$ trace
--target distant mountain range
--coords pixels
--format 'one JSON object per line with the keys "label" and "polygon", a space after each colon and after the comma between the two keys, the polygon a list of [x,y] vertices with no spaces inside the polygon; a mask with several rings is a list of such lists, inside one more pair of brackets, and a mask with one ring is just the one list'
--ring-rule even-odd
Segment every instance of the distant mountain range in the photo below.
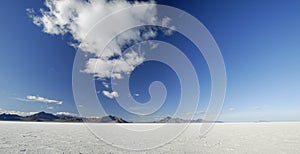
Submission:
{"label": "distant mountain range", "polygon": [[85,122],[104,123],[129,123],[127,121],[117,117],[109,115],[110,116],[106,116],[99,118],[87,118],[71,116],[62,114],[56,115],[49,113],[44,112],[40,112],[29,116],[21,116],[14,114],[4,114],[6,113],[0,114],[0,120],[5,121],[28,121],[47,122]]}
{"label": "distant mountain range", "polygon": [[[118,117],[110,115],[99,118],[86,118],[73,116],[65,115],[62,114],[56,115],[49,113],[44,112],[40,112],[29,116],[22,116],[14,114],[0,114],[0,120],[5,121],[28,121],[47,122],[81,122],[100,123],[133,123]],[[199,123],[208,122],[201,119],[193,120],[187,120],[179,118],[177,118],[167,117],[157,121],[149,122],[147,123]],[[222,123],[222,121],[214,121],[217,123]]]}
{"label": "distant mountain range", "polygon": [[99,123],[132,123],[130,122],[129,122],[121,118],[115,116],[109,115],[110,116],[106,116],[99,118],[83,118],[84,122]]}
{"label": "distant mountain range", "polygon": [[82,118],[70,116],[64,115],[54,115],[50,113],[41,112],[28,116],[21,116],[14,114],[4,114],[6,113],[0,114],[0,120],[11,121],[38,121],[45,122],[49,121],[66,122],[81,122],[83,121]]}
{"label": "distant mountain range", "polygon": [[[178,118],[173,118],[168,116],[168,117],[165,118],[157,121],[152,122],[155,123],[204,123],[213,122],[211,121],[206,121],[202,119],[189,120]],[[223,121],[214,121],[214,123],[223,123]]]}

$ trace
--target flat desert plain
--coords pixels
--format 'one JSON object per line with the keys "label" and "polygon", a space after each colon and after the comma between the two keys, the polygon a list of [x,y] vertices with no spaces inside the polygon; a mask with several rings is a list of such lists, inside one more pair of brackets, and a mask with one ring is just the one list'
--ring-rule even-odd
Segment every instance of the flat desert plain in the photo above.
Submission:
{"label": "flat desert plain", "polygon": [[[12,122],[2,121],[0,124],[0,154],[13,153],[50,153],[48,154],[63,153],[81,154],[90,153],[206,153],[254,153],[265,154],[278,153],[300,153],[300,123],[296,122],[285,122],[239,123],[216,123],[204,138],[199,137],[199,129],[202,124],[192,124],[176,139],[165,145],[151,150],[143,151],[131,151],[118,148],[107,144],[96,137],[88,130],[84,124],[80,123],[59,123],[37,122]],[[105,124],[107,129],[112,129],[116,126],[113,124]],[[122,141],[127,142],[122,136],[118,136]],[[142,124],[129,124],[134,127]],[[146,124],[149,125],[156,125],[154,124]],[[140,143],[144,142],[141,139]],[[137,135],[137,140],[139,139]]]}

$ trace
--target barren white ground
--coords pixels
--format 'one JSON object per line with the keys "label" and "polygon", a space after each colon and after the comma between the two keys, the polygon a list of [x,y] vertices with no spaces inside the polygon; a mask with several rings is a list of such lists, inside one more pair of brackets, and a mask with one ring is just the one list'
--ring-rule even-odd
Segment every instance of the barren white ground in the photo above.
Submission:
{"label": "barren white ground", "polygon": [[[179,137],[170,143],[162,147],[148,151],[128,151],[116,148],[106,144],[94,136],[83,124],[77,123],[46,123],[24,122],[0,122],[0,154],[13,153],[65,153],[83,154],[88,153],[290,153],[300,153],[300,123],[295,122],[267,123],[224,123],[215,124],[212,130],[204,138],[200,138],[198,133],[201,124],[193,124]],[[122,135],[118,137],[122,140]]]}

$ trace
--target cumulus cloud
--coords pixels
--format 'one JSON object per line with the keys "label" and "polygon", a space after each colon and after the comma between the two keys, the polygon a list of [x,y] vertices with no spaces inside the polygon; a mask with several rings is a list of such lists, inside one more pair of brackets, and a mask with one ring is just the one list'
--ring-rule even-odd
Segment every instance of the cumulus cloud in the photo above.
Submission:
{"label": "cumulus cloud", "polygon": [[[68,43],[86,54],[86,60],[84,68],[82,68],[82,72],[94,75],[98,79],[108,79],[112,78],[117,79],[121,79],[124,74],[129,74],[133,71],[135,67],[143,63],[145,59],[142,51],[131,51],[124,53],[124,47],[130,46],[134,43],[154,38],[158,35],[158,31],[162,31],[166,35],[171,35],[175,29],[175,27],[171,26],[172,20],[167,17],[159,17],[156,6],[154,1],[142,2],[144,1],[106,0],[46,0],[45,5],[46,9],[41,9],[38,11],[31,9],[27,9],[28,15],[32,19],[34,24],[42,28],[43,32],[53,35],[63,35],[68,34],[72,36],[73,42]],[[147,6],[143,9],[131,9],[130,11],[122,12],[122,17],[111,17],[111,15],[123,9],[132,7],[139,5]],[[110,98],[117,97],[117,92],[102,91],[103,94]],[[111,22],[105,22],[106,26],[102,27],[96,26],[99,22],[110,16]],[[120,33],[123,27],[134,27],[135,28],[124,31]],[[144,26],[136,27],[134,25],[157,25],[162,27],[149,26]],[[157,44],[151,43],[151,49],[157,48]],[[109,88],[108,84],[103,86]],[[89,33],[91,29],[94,33]],[[101,31],[101,35],[96,33]],[[171,27],[169,28],[161,28],[163,27]]]}
{"label": "cumulus cloud", "polygon": [[[153,24],[163,26],[168,26],[172,20],[166,16],[161,19],[157,18],[157,10],[154,1],[145,2],[137,1],[122,1],[114,0],[110,1],[102,0],[76,0],[72,1],[50,0],[46,0],[45,5],[48,9],[41,9],[39,13],[31,9],[27,9],[29,16],[33,19],[33,23],[43,28],[43,32],[50,34],[57,35],[71,34],[74,40],[71,44],[85,52],[95,55],[87,61],[84,72],[92,74],[99,78],[122,78],[122,73],[130,73],[137,65],[141,64],[144,60],[143,54],[139,54],[136,50],[125,54],[122,53],[122,47],[131,42],[135,42],[156,37],[157,35],[158,28],[150,28],[140,27],[128,30],[120,35],[120,28],[125,26],[132,27],[136,25],[146,25]],[[122,18],[118,18],[112,19],[113,22],[107,24],[107,27],[100,27],[101,29],[105,28],[105,32],[101,33],[101,38],[97,34],[86,37],[91,28],[100,28],[93,26],[96,24],[102,19],[114,13],[123,9],[133,7],[131,6],[143,5],[148,6],[144,9],[132,9],[132,10],[122,14]],[[161,28],[161,29],[166,35],[170,35],[172,31],[176,28],[171,26],[171,29]],[[108,47],[107,45],[107,41],[111,41]],[[120,58],[113,59],[110,57],[116,57],[116,56]],[[115,37],[112,41],[111,39]]]}
{"label": "cumulus cloud", "polygon": [[101,57],[95,58],[90,58],[87,62],[86,69],[83,71],[87,73],[93,74],[97,77],[102,79],[105,78],[115,78],[119,79],[122,78],[122,74],[125,73],[129,73],[134,70],[134,68],[140,64],[144,61],[144,57],[138,53],[133,51],[131,51],[126,53],[121,57],[119,59],[115,59],[109,60],[106,58]]}
{"label": "cumulus cloud", "polygon": [[17,100],[31,102],[40,102],[45,103],[47,104],[52,103],[60,105],[64,103],[63,102],[58,100],[50,99],[43,97],[31,95],[27,95],[25,99],[23,98],[16,98]]}
{"label": "cumulus cloud", "polygon": [[118,93],[115,91],[110,92],[105,90],[101,93],[103,93],[103,95],[111,99],[116,98],[114,97],[118,97]]}

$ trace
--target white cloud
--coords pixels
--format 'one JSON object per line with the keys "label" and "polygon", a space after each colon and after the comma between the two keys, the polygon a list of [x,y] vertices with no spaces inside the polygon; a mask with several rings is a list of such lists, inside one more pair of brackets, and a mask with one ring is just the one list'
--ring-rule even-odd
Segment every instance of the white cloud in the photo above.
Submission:
{"label": "white cloud", "polygon": [[255,106],[255,109],[257,110],[268,109],[272,107],[268,105],[267,105],[262,105],[258,106]]}
{"label": "white cloud", "polygon": [[149,41],[150,49],[154,49],[158,47],[159,44],[157,43],[152,42],[154,41]]}
{"label": "white cloud", "polygon": [[122,78],[122,74],[124,73],[128,73],[134,70],[135,67],[140,64],[144,61],[144,56],[134,51],[130,51],[126,53],[119,59],[108,60],[108,59],[100,57],[96,58],[90,58],[87,62],[86,68],[84,72],[92,74],[99,78],[115,78],[119,79]]}
{"label": "white cloud", "polygon": [[[121,48],[129,42],[135,42],[152,38],[157,36],[158,28],[150,28],[140,27],[128,30],[125,32],[117,36],[119,30],[125,25],[129,27],[133,27],[136,25],[145,25],[154,24],[164,26],[170,25],[171,19],[167,17],[158,20],[156,6],[151,4],[155,4],[155,1],[145,2],[140,2],[136,1],[132,2],[124,1],[88,0],[90,1],[82,0],[67,1],[55,0],[46,0],[45,5],[48,9],[41,9],[38,15],[33,9],[27,9],[29,16],[33,19],[33,23],[43,28],[43,32],[56,35],[63,35],[67,33],[71,34],[76,43],[70,43],[71,45],[76,47],[87,53],[91,53],[96,56],[91,58],[87,61],[84,72],[92,74],[100,78],[122,78],[122,73],[130,73],[135,67],[143,62],[144,58],[142,54],[139,54],[135,51],[125,54],[121,53]],[[107,27],[100,27],[101,29],[105,28],[105,32],[101,33],[101,37],[92,35],[86,36],[90,29],[102,19],[115,12],[137,5],[144,5],[148,7],[145,9],[133,9],[122,15],[122,18],[111,19],[115,22],[110,23]],[[171,34],[170,29],[160,29],[166,34]],[[116,39],[112,40],[108,48],[106,43],[115,37],[116,36]],[[120,56],[120,59],[109,59],[113,56]],[[115,71],[111,72],[114,65]],[[175,29],[175,27],[171,25],[171,29]]]}
{"label": "white cloud", "polygon": [[102,94],[111,99],[112,99],[116,97],[118,97],[118,93],[115,91],[111,91],[113,92],[105,91],[105,90],[101,93],[104,93]]}
{"label": "white cloud", "polygon": [[133,94],[138,97],[139,96],[141,95],[138,93]]}
{"label": "white cloud", "polygon": [[50,99],[38,96],[28,95],[30,96],[25,97],[29,100],[35,101],[39,102],[48,103],[54,103],[60,105],[64,103],[61,101]]}
{"label": "white cloud", "polygon": [[[171,20],[171,18],[167,17],[166,17],[162,19],[161,24],[163,27],[168,27],[166,26],[170,25]],[[165,35],[171,35],[173,32],[174,31],[176,30],[175,26],[170,26],[170,27],[170,29],[167,29],[163,31]]]}
{"label": "white cloud", "polygon": [[40,102],[48,104],[49,103],[54,103],[60,105],[64,103],[61,101],[50,99],[38,96],[37,96],[30,95],[26,96],[26,99],[20,98],[14,98],[21,101],[32,102]]}
{"label": "white cloud", "polygon": [[228,109],[230,110],[228,111],[234,111],[236,109],[232,107]]}
{"label": "white cloud", "polygon": [[53,106],[49,106],[45,109],[52,110],[55,108]]}
{"label": "white cloud", "polygon": [[79,114],[72,113],[68,112],[56,112],[55,115],[63,115],[72,116],[79,117]]}
{"label": "white cloud", "polygon": [[[131,51],[123,54],[121,48],[129,43],[143,41],[156,37],[159,34],[157,33],[160,29],[165,35],[171,35],[175,27],[171,26],[171,19],[167,17],[158,18],[157,9],[154,1],[145,2],[139,1],[131,1],[131,2],[119,0],[114,1],[98,0],[46,0],[45,5],[47,9],[40,9],[39,13],[31,9],[27,9],[29,17],[32,18],[34,24],[43,28],[43,32],[55,35],[61,35],[70,34],[74,41],[68,44],[77,48],[86,53],[85,55],[92,55],[92,57],[87,57],[85,68],[83,68],[83,72],[91,74],[100,79],[112,78],[121,79],[123,74],[130,74],[136,66],[140,65],[145,59],[142,51]],[[131,6],[143,5],[147,7],[144,9],[133,9],[122,14],[122,18],[118,17],[109,17],[113,21],[110,23],[106,22],[107,26],[103,27],[95,26],[99,21],[112,14],[123,9],[133,7]],[[135,27],[135,25],[152,25],[150,24],[162,26],[171,27],[170,29],[154,27],[149,28],[145,27],[137,27],[126,31],[120,34],[120,30],[124,27]],[[101,35],[88,32],[92,29],[97,32],[101,30]],[[105,92],[108,97],[115,97],[116,92],[112,94]],[[153,44],[151,48],[156,48],[158,44]],[[103,28],[106,30],[102,32]],[[88,37],[85,36],[89,33]],[[106,44],[110,41],[109,45]]]}
{"label": "white cloud", "polygon": [[109,84],[106,82],[102,82],[102,83],[105,88],[109,88]]}

